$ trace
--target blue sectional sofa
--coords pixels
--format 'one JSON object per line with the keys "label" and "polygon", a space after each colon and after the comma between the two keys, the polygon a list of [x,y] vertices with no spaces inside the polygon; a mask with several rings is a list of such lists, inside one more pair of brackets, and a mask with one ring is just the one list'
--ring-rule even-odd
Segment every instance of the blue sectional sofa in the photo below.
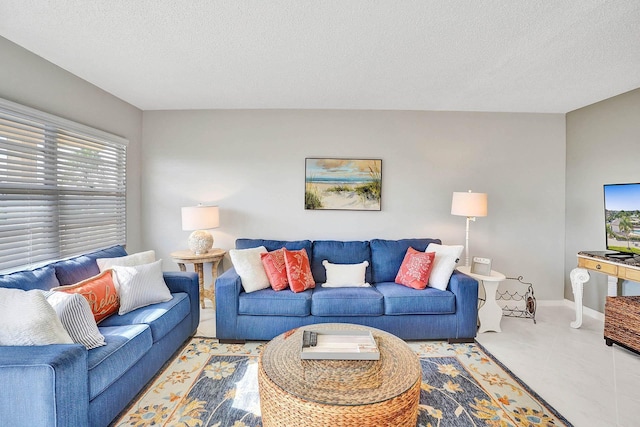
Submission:
{"label": "blue sectional sofa", "polygon": [[423,252],[430,243],[441,243],[436,239],[420,239],[353,241],[280,241],[257,239],[237,239],[236,249],[244,249],[264,246],[269,252],[283,247],[289,250],[306,249],[316,284],[324,283],[327,275],[322,260],[337,264],[352,264],[369,261],[365,280],[373,286],[366,288],[325,288],[318,286],[296,294],[290,290],[275,291],[270,288],[248,293],[244,292],[241,279],[233,267],[216,279],[216,335],[221,341],[269,340],[290,329],[310,324],[336,322],[360,324],[381,329],[407,340],[428,339],[447,339],[451,342],[473,342],[477,329],[478,281],[457,271],[452,273],[447,289],[443,291],[429,287],[421,291],[396,284],[394,280],[409,246]]}
{"label": "blue sectional sofa", "polygon": [[[123,315],[114,314],[98,324],[107,345],[88,350],[81,344],[32,346],[0,346],[0,426],[75,427],[94,427],[107,426],[131,401],[135,396],[196,330],[199,322],[199,298],[198,281],[196,273],[164,272],[164,279],[174,297],[169,301],[140,308]],[[100,273],[95,259],[118,257],[128,255],[123,247],[115,247],[67,260],[57,262],[37,269],[0,276],[0,286],[27,290],[38,289],[47,290],[60,285],[75,283]]]}

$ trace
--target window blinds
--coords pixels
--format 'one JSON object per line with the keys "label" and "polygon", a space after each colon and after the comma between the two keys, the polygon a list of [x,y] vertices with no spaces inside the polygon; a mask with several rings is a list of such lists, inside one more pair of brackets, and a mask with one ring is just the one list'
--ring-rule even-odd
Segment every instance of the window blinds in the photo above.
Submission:
{"label": "window blinds", "polygon": [[126,244],[126,140],[122,138],[4,100],[0,98],[0,272],[5,272],[75,255],[117,244]]}

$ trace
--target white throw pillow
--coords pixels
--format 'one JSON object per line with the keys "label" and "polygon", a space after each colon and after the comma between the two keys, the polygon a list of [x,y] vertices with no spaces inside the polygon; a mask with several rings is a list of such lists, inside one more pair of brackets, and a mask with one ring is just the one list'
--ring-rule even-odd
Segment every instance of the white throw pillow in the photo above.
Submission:
{"label": "white throw pillow", "polygon": [[162,270],[162,259],[152,263],[136,266],[114,266],[113,271],[114,275],[117,279],[115,283],[120,299],[120,307],[118,313],[122,315],[141,307],[161,302],[165,302],[171,300],[172,296],[164,280]]}
{"label": "white throw pillow", "polygon": [[261,260],[261,253],[268,253],[264,246],[246,249],[233,249],[229,251],[230,258],[235,269],[241,279],[243,287],[246,293],[252,292],[270,287],[270,283]]}
{"label": "white throw pillow", "polygon": [[155,250],[148,250],[150,251],[141,252],[121,257],[109,258],[102,258],[96,259],[100,272],[104,271],[115,266],[134,266],[152,263],[156,261],[155,256]]}
{"label": "white throw pillow", "polygon": [[368,260],[357,264],[333,264],[325,260],[322,263],[326,270],[326,281],[321,287],[370,287],[370,284],[365,282],[366,269],[369,264]]}
{"label": "white throw pillow", "polygon": [[76,293],[57,292],[53,291],[45,293],[47,301],[53,308],[56,312],[62,324],[72,340],[76,343],[82,344],[88,349],[94,348],[106,345],[104,337],[100,332],[98,328],[94,317],[92,311],[86,298],[80,294]]}
{"label": "white throw pillow", "polygon": [[441,245],[433,243],[430,243],[424,252],[435,252],[434,264],[429,279],[428,286],[441,290],[446,290],[451,276],[455,267],[464,248],[462,245]]}
{"label": "white throw pillow", "polygon": [[57,344],[73,344],[72,339],[66,331],[52,306],[47,301],[41,290],[26,291],[17,289],[0,288],[0,345],[13,346],[23,346]]}

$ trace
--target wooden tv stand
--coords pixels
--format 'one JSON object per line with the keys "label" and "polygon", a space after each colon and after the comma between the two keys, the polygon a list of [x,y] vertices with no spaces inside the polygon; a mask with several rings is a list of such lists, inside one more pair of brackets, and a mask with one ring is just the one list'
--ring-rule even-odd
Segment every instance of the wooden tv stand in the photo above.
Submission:
{"label": "wooden tv stand", "polygon": [[611,256],[612,252],[598,251],[582,251],[577,254],[578,260],[578,267],[572,270],[570,275],[574,297],[576,314],[576,320],[569,325],[574,328],[579,328],[582,324],[582,309],[583,285],[590,279],[589,271],[602,273],[608,275],[608,296],[619,296],[619,279],[640,282],[640,261],[639,257],[622,259]]}

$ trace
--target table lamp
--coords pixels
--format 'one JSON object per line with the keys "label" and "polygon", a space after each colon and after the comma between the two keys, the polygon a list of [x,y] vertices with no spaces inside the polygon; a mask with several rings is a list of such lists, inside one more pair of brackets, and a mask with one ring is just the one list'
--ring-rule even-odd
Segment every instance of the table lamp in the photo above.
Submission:
{"label": "table lamp", "polygon": [[466,228],[465,251],[465,266],[469,266],[469,225],[470,221],[475,221],[477,217],[482,217],[487,216],[487,193],[474,193],[470,190],[467,192],[453,192],[451,215],[466,216]]}
{"label": "table lamp", "polygon": [[182,207],[182,229],[186,231],[194,230],[189,237],[188,242],[189,249],[197,255],[206,254],[213,246],[214,238],[206,229],[218,228],[219,224],[219,211],[217,206],[209,206],[199,205],[191,207]]}

